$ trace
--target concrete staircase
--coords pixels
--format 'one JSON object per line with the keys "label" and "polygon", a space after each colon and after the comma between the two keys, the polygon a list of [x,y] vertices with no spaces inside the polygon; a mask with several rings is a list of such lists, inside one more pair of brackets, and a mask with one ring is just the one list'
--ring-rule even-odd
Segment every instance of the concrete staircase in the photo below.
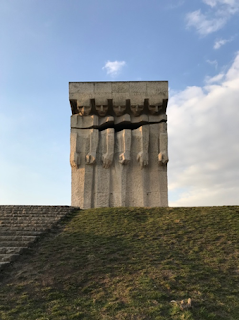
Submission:
{"label": "concrete staircase", "polygon": [[73,211],[74,207],[66,206],[4,206],[0,206],[0,270],[6,267],[11,262],[16,259],[23,250],[27,248],[42,234],[48,231],[64,217],[68,214]]}

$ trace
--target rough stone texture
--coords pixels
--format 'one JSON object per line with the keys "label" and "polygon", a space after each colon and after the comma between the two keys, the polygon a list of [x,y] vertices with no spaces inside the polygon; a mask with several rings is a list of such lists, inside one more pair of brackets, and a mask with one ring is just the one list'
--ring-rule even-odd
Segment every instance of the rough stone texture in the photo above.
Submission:
{"label": "rough stone texture", "polygon": [[0,208],[0,270],[18,257],[21,252],[28,247],[43,233],[50,229],[64,217],[71,212],[74,208],[67,206],[6,206],[2,205]]}
{"label": "rough stone texture", "polygon": [[83,208],[127,206],[168,206],[167,175],[168,150],[167,127],[167,118],[166,113],[168,94],[168,81],[153,81],[143,82],[103,82],[69,83],[69,94],[72,111],[71,124],[71,148],[70,161],[72,169],[72,205]]}

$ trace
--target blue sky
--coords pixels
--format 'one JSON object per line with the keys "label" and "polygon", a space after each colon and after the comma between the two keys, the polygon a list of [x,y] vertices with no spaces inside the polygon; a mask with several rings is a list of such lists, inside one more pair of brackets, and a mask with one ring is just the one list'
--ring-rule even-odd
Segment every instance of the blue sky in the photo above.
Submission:
{"label": "blue sky", "polygon": [[118,1],[108,0],[1,0],[0,17],[0,204],[70,204],[70,183],[71,179],[69,162],[70,110],[68,95],[68,83],[72,81],[104,81],[169,80],[170,96],[168,107],[169,156],[168,172],[169,186],[169,205],[174,206],[220,205],[239,204],[239,124],[239,30],[239,0],[122,0]]}

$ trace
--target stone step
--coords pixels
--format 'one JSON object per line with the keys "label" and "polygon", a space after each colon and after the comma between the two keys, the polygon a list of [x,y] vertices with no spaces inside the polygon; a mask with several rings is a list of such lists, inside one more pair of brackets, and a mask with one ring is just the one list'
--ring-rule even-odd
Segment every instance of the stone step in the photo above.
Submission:
{"label": "stone step", "polygon": [[35,226],[46,225],[53,224],[59,221],[60,220],[55,220],[57,221],[37,221],[39,222],[33,221],[7,221],[3,222],[0,224],[0,228],[3,227],[11,225],[12,226],[24,226],[28,225],[30,226],[37,225]]}
{"label": "stone step", "polygon": [[17,221],[15,222],[22,221],[52,221],[56,221],[60,220],[65,216],[58,217],[60,216],[52,217],[29,217],[31,216],[25,217],[14,217],[10,216],[8,217],[4,216],[0,216],[0,224],[1,222],[5,222],[7,221],[12,222]]}
{"label": "stone step", "polygon": [[68,213],[66,212],[61,212],[57,213],[59,212],[51,213],[53,212],[46,213],[42,213],[40,212],[36,213],[30,212],[24,213],[20,212],[18,213],[10,212],[12,213],[8,212],[10,213],[4,212],[0,212],[0,215],[3,216],[14,216],[18,217],[19,215],[19,217],[24,216],[33,216],[35,217],[40,216],[51,217],[62,216]]}
{"label": "stone step", "polygon": [[8,231],[10,227],[12,231],[13,230],[32,230],[39,231],[46,230],[50,228],[57,223],[50,223],[46,224],[16,224],[10,225],[10,226],[6,224],[7,225],[0,226],[0,230],[5,231],[8,227]]}
{"label": "stone step", "polygon": [[12,236],[12,235],[16,236],[20,235],[18,236],[38,236],[42,233],[41,231],[25,230],[27,231],[23,230],[2,230],[2,228],[0,228],[0,236]]}
{"label": "stone step", "polygon": [[35,222],[40,221],[56,221],[62,218],[56,217],[52,217],[54,218],[48,217],[27,217],[29,218],[21,217],[0,217],[0,221],[4,222],[7,221],[12,222],[17,221],[15,222],[22,221],[37,221]]}
{"label": "stone step", "polygon": [[7,247],[3,247],[1,248],[0,246],[0,254],[20,254],[23,250],[27,248],[28,247],[9,247],[5,246]]}
{"label": "stone step", "polygon": [[9,265],[9,262],[0,262],[0,270],[4,268],[8,265]]}
{"label": "stone step", "polygon": [[0,217],[0,227],[7,224],[40,224],[55,223],[62,220],[62,218],[52,219],[1,219]]}
{"label": "stone step", "polygon": [[1,224],[0,225],[0,229],[4,228],[9,226],[23,228],[21,227],[28,226],[30,227],[35,226],[39,227],[43,226],[47,226],[52,225],[57,223],[59,221],[54,221],[38,222],[34,222],[28,221],[30,222],[24,221],[26,222],[5,222]]}
{"label": "stone step", "polygon": [[9,240],[7,241],[1,241],[0,243],[0,247],[19,247],[17,246],[22,247],[28,247],[32,241],[22,241],[24,240],[20,241]]}
{"label": "stone step", "polygon": [[0,244],[3,241],[34,241],[36,238],[36,236],[25,236],[13,235],[1,236],[0,234]]}
{"label": "stone step", "polygon": [[14,232],[17,231],[23,231],[32,232],[30,231],[40,232],[40,233],[44,231],[50,229],[45,227],[47,226],[41,227],[43,228],[32,226],[26,225],[28,226],[19,226],[21,227],[17,226],[16,227],[8,226],[0,227],[1,232],[8,231]]}
{"label": "stone step", "polygon": [[45,208],[41,207],[43,206],[28,207],[22,208],[18,206],[12,206],[8,208],[5,207],[7,206],[0,206],[0,211],[1,213],[12,214],[46,214],[51,215],[60,214],[64,214],[64,215],[72,211],[73,208],[71,207],[64,207],[66,208],[60,207],[56,207],[54,208],[50,206],[48,206]]}
{"label": "stone step", "polygon": [[0,219],[0,225],[8,223],[19,224],[36,223],[34,224],[48,223],[48,222],[50,223],[55,222],[61,220],[59,219]]}
{"label": "stone step", "polygon": [[59,217],[52,217],[54,218],[48,217],[0,217],[0,222],[4,223],[5,222],[16,222],[21,221],[37,221],[35,222],[42,221],[57,221],[61,218]]}
{"label": "stone step", "polygon": [[[0,228],[1,229],[0,234],[1,236],[1,232],[8,231],[14,233],[16,231],[25,231],[32,232],[30,231],[37,232],[41,232],[39,233],[50,231],[48,230],[52,229],[55,224],[50,224],[48,227],[43,225],[44,226],[28,226],[30,225],[24,226],[17,226],[10,228],[12,227],[7,227],[7,226],[3,228]],[[32,235],[34,235],[33,233]]]}
{"label": "stone step", "polygon": [[2,211],[1,212],[2,215],[7,215],[7,216],[11,215],[18,216],[25,216],[29,215],[38,216],[51,216],[64,215],[69,212],[64,211],[56,212],[43,212],[37,211],[39,212],[34,212],[30,211],[26,212],[18,211],[20,212],[8,211],[10,212]]}
{"label": "stone step", "polygon": [[46,229],[50,227],[55,223],[53,222],[50,222],[46,223],[12,223],[6,224],[8,223],[1,224],[1,230],[2,228],[2,227],[6,227],[10,225],[11,227],[16,228],[14,227],[21,228],[28,227],[43,228],[43,229],[46,228]]}
{"label": "stone step", "polygon": [[30,212],[26,213],[20,212],[19,213],[13,212],[6,212],[2,211],[1,213],[0,211],[0,216],[31,216],[38,216],[51,217],[62,216],[66,214],[68,212],[53,212],[47,213],[37,212]]}
{"label": "stone step", "polygon": [[0,254],[0,262],[9,262],[14,260],[20,255],[18,254]]}

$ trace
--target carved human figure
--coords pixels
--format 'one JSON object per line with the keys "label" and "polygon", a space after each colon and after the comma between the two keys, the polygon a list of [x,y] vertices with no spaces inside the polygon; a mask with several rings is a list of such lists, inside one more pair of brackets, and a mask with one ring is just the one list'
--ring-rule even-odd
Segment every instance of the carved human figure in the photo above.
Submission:
{"label": "carved human figure", "polygon": [[99,138],[99,130],[97,129],[91,129],[90,136],[90,150],[88,154],[86,156],[86,164],[91,165],[95,163],[96,159],[96,154],[98,146]]}
{"label": "carved human figure", "polygon": [[113,105],[113,110],[115,114],[117,117],[122,116],[125,112],[126,110],[126,106]]}
{"label": "carved human figure", "polygon": [[106,152],[102,155],[103,167],[103,168],[108,169],[111,165],[113,161],[114,155],[114,128],[109,128],[105,130],[106,148]]}
{"label": "carved human figure", "polygon": [[160,123],[159,124],[159,139],[158,144],[159,142],[159,148],[158,161],[160,165],[166,165],[169,160],[168,155],[168,143],[167,128],[167,124],[166,122],[162,122]]}
{"label": "carved human figure", "polygon": [[105,117],[108,111],[108,105],[96,105],[96,107],[95,107],[97,112],[99,116],[103,117],[104,115]]}
{"label": "carved human figure", "polygon": [[131,130],[129,129],[125,129],[120,132],[122,139],[122,148],[123,152],[119,155],[119,162],[123,165],[125,165],[129,163],[131,158],[130,159],[131,141]]}
{"label": "carved human figure", "polygon": [[144,105],[132,105],[131,104],[130,109],[134,116],[140,116],[142,114],[144,107]]}
{"label": "carved human figure", "polygon": [[149,105],[148,107],[149,113],[153,115],[157,115],[161,112],[162,108],[162,104],[160,105]]}
{"label": "carved human figure", "polygon": [[140,141],[141,149],[139,153],[137,155],[137,160],[139,163],[141,167],[141,169],[146,166],[148,165],[149,159],[148,153],[149,147],[149,126],[147,125],[143,125],[137,130],[139,130],[141,134]]}
{"label": "carved human figure", "polygon": [[78,141],[78,137],[77,132],[71,132],[70,141],[71,139],[70,146],[71,144],[70,157],[70,163],[72,168],[78,168],[80,164],[80,155],[77,149]]}
{"label": "carved human figure", "polygon": [[80,103],[77,99],[77,108],[79,115],[84,116],[88,116],[90,114],[92,107],[90,106],[84,106],[80,105]]}

